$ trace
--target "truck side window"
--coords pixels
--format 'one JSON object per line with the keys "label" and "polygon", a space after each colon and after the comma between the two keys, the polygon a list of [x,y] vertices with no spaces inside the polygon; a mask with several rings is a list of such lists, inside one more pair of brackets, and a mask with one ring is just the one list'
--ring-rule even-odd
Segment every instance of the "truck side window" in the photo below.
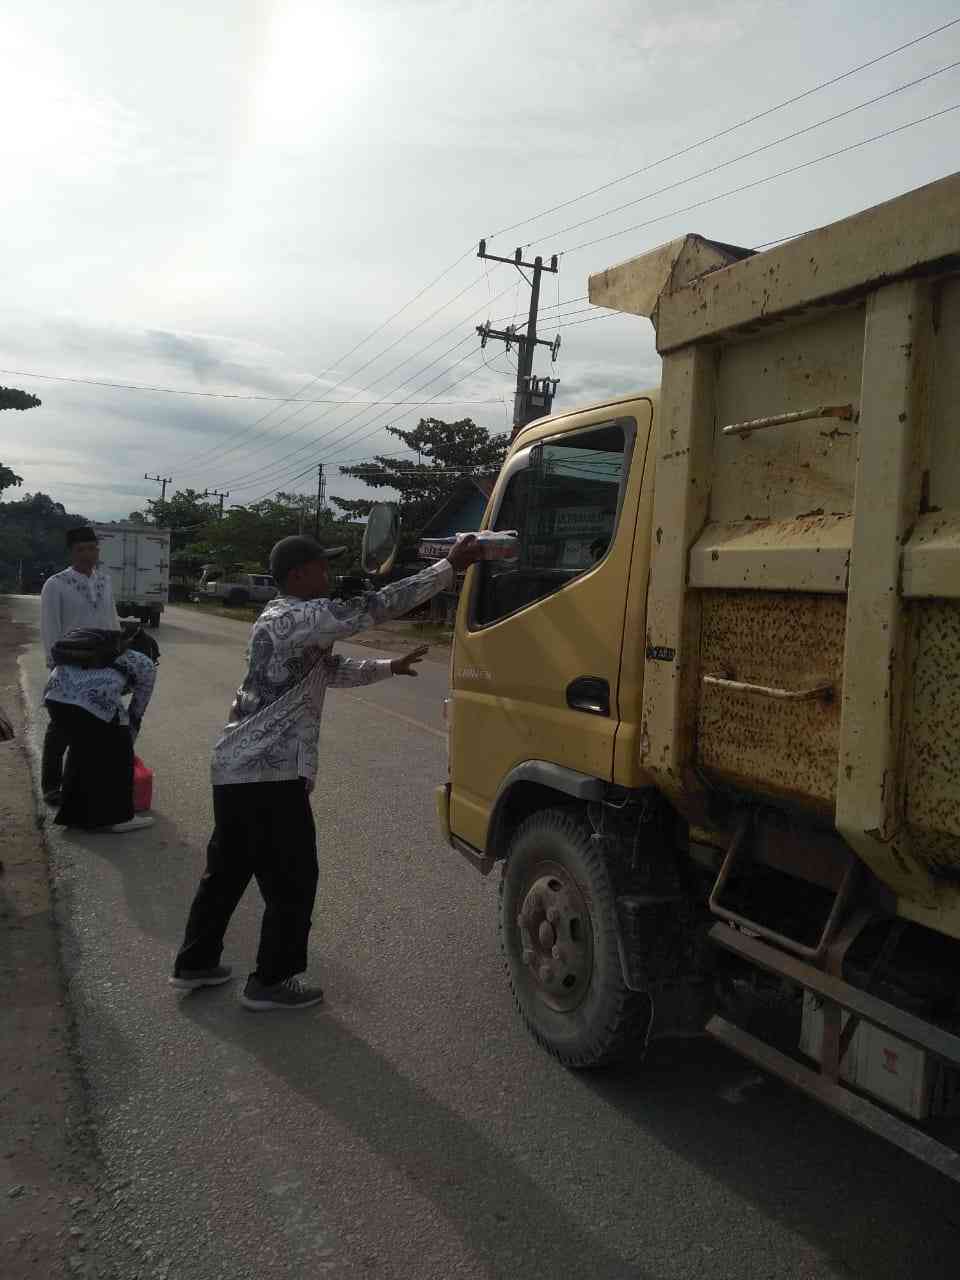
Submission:
{"label": "truck side window", "polygon": [[474,603],[473,626],[487,626],[565,587],[604,558],[615,534],[621,499],[628,439],[632,439],[633,420],[623,420],[534,445],[509,479],[491,527],[498,531],[516,530],[519,536],[518,560],[482,562]]}

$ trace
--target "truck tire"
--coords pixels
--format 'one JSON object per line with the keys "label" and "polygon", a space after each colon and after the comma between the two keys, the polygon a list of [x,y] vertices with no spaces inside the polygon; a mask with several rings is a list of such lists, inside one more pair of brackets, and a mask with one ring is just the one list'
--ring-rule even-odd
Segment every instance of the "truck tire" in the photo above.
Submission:
{"label": "truck tire", "polygon": [[577,1068],[600,1067],[621,1058],[645,1038],[653,1012],[647,995],[629,990],[624,980],[619,953],[614,889],[607,865],[584,817],[577,809],[551,809],[532,814],[517,829],[509,845],[500,885],[499,935],[502,953],[516,1007],[533,1038],[564,1065]]}
{"label": "truck tire", "polygon": [[226,597],[225,604],[229,606],[243,605],[249,602],[249,593],[242,589],[236,588],[230,591]]}

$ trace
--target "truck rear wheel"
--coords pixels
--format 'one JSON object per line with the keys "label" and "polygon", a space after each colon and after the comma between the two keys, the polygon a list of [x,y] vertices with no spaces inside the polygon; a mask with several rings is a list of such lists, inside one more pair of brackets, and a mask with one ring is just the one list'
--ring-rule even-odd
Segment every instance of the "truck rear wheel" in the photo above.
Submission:
{"label": "truck rear wheel", "polygon": [[227,596],[225,602],[228,606],[233,606],[245,604],[249,602],[249,595],[244,589],[232,589]]}
{"label": "truck rear wheel", "polygon": [[624,1056],[646,1034],[652,1013],[648,997],[630,990],[624,981],[618,947],[615,896],[609,870],[584,818],[576,810],[552,809],[531,815],[519,826],[510,844],[500,886],[500,943],[514,999],[524,1023],[536,1041],[565,1065],[582,1068],[604,1065]]}

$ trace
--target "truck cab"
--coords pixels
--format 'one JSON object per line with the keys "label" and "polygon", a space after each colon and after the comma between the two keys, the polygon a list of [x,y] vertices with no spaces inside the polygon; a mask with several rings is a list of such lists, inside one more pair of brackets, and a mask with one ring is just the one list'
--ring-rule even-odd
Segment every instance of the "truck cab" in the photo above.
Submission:
{"label": "truck cab", "polygon": [[[484,850],[496,836],[498,801],[511,792],[514,810],[519,798],[509,780],[516,769],[532,778],[532,763],[605,783],[635,784],[630,744],[639,732],[629,694],[636,689],[643,646],[624,642],[642,616],[652,501],[652,467],[648,467],[658,394],[651,392],[542,420],[526,430],[514,446],[493,492],[484,526],[495,531],[517,530],[520,555],[515,561],[484,561],[475,569],[458,618],[454,653],[449,810],[451,830],[476,850]],[[624,588],[633,577],[642,585],[640,597]]]}

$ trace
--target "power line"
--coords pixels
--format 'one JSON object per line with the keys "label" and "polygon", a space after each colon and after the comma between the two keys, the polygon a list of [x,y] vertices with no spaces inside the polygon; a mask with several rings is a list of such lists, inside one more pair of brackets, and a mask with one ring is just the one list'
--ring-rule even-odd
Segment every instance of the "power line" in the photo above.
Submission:
{"label": "power line", "polygon": [[[375,354],[335,384],[332,389],[336,390],[397,346],[407,338],[457,301],[476,286],[478,281],[474,281],[403,333],[385,348]],[[283,440],[288,439],[312,423],[301,424],[285,435],[278,437],[273,437],[248,451],[254,454],[264,448],[269,448]],[[245,444],[243,437],[221,452],[223,457],[227,457]],[[297,408],[277,425],[282,426],[297,416],[303,409]],[[311,421],[315,422],[333,410],[329,408],[316,419]],[[214,448],[214,454],[222,450],[220,445]],[[375,385],[381,379],[376,379],[371,385]],[[181,469],[185,466],[181,462]]]}
{"label": "power line", "polygon": [[899,94],[955,69],[960,66],[959,60],[905,83],[844,110],[716,164],[619,205],[553,231],[550,238],[574,231],[704,177],[708,176],[777,147]]}
{"label": "power line", "polygon": [[[544,320],[546,324],[551,325],[557,321],[564,318],[568,315],[575,312],[564,311],[557,312],[555,305],[542,310],[540,318]],[[574,302],[589,301],[586,296],[581,299],[572,300],[561,305],[564,307],[572,306]],[[509,317],[504,316],[491,323],[497,324],[501,324],[507,321]],[[527,322],[521,321],[519,327]],[[544,317],[543,311],[549,313]]]}
{"label": "power line", "polygon": [[[305,444],[298,446],[282,457],[263,467],[242,474],[231,481],[236,487],[243,487],[243,482],[255,475],[259,478],[254,482],[258,484],[263,475],[282,468],[289,461],[308,450],[313,450],[320,441],[330,436],[332,432],[343,428],[372,406],[368,405],[336,427],[310,440]],[[404,381],[409,382],[458,349],[471,339],[472,335],[465,335],[428,364]],[[303,424],[304,428],[311,426],[320,419],[321,415],[313,422]],[[404,362],[394,368],[401,368]],[[406,383],[400,383],[401,388]],[[373,402],[378,404],[383,402]]]}
{"label": "power line", "polygon": [[[369,432],[353,442],[350,447],[354,447],[363,440],[367,439],[381,431],[387,430],[405,417],[409,417],[412,411],[408,411],[394,418],[388,423],[380,423]],[[473,375],[479,372],[479,367],[469,370],[454,382],[441,389],[436,395],[440,396]],[[427,386],[440,377],[444,377],[477,352],[468,352],[465,356],[423,385]],[[329,457],[336,458],[347,447],[345,439],[335,442],[339,447]],[[432,398],[423,403],[436,403]],[[357,435],[355,430],[351,435]]]}
{"label": "power line", "polygon": [[492,233],[486,238],[493,239],[566,208],[694,151],[835,85],[957,25],[960,21],[959,16],[898,46],[729,126],[658,159]]}
{"label": "power line", "polygon": [[[294,483],[310,472],[315,464],[311,463],[308,467],[294,475],[286,476],[275,489],[269,491],[249,505],[253,505],[280,491],[286,485]],[[366,434],[353,442],[356,445],[369,438],[389,428],[408,414],[402,414],[387,424],[379,424]],[[459,378],[440,390],[436,395],[441,396],[458,385],[467,378],[472,376],[479,370],[475,368],[468,371]],[[476,352],[469,352],[451,367],[453,368],[470,358]],[[328,462],[331,456],[336,457],[338,452],[344,452],[342,448],[324,459]]]}
{"label": "power line", "polygon": [[[460,327],[464,321],[460,320],[448,329],[412,354],[406,357],[391,369],[369,383],[362,390],[368,390],[413,360]],[[269,448],[294,435],[315,425],[325,417],[332,410],[328,410],[314,418],[304,423],[282,437],[273,437],[257,448],[251,449],[251,453],[259,452],[264,448]],[[304,448],[309,448],[313,446],[309,442],[307,445],[296,448],[277,463],[271,464],[267,467],[267,471],[277,465],[303,451]],[[485,304],[465,318],[468,320],[486,309]],[[249,472],[235,478],[230,483],[235,483],[239,480],[245,479],[254,472]],[[464,337],[449,350],[454,350],[464,342],[468,340],[469,335]],[[408,378],[399,384],[392,390],[397,391],[412,379]],[[338,428],[334,427],[330,431],[322,433],[317,439],[323,439]],[[509,287],[496,296],[499,298],[509,291]],[[446,352],[435,359],[432,364],[443,358]],[[352,401],[342,401],[337,404],[352,404]],[[377,401],[372,403],[378,405],[384,401]],[[427,364],[427,368],[432,367]],[[353,421],[353,418],[347,420]]]}
{"label": "power line", "polygon": [[550,327],[563,328],[565,322],[569,321],[572,317],[582,315],[589,313],[595,314],[599,311],[612,311],[612,309],[600,307],[599,305],[594,305],[589,307],[579,308],[569,312],[565,312],[557,316],[549,317],[548,322]]}
{"label": "power line", "polygon": [[733,195],[747,191],[874,143],[881,141],[948,114],[960,108],[960,102],[904,124],[775,173],[642,222],[576,245],[562,251],[568,255],[592,246],[647,227],[661,221],[705,206]]}
{"label": "power line", "polygon": [[[583,301],[588,301],[588,295],[583,295],[576,298],[565,299],[562,303],[552,304],[544,304],[540,309],[541,316],[548,312],[554,312]],[[511,320],[510,316],[503,315],[493,322],[498,324],[507,322]],[[516,321],[516,312],[512,318]]]}
{"label": "power line", "polygon": [[[347,444],[348,439],[353,441],[353,446],[385,430],[396,422],[409,415],[413,411],[408,411],[391,420],[389,424],[379,423],[363,435],[356,439],[357,433],[370,424],[361,424],[346,436],[335,442],[339,447],[331,454],[326,454],[324,460],[328,462],[332,459],[343,453],[345,449],[352,446]],[[464,356],[423,384],[418,390],[422,390],[440,378],[446,377],[452,370],[477,353],[467,352]],[[478,370],[474,369],[436,393],[437,397],[441,396]],[[302,472],[284,482],[289,483],[294,479],[300,478]],[[432,403],[431,398],[427,398],[422,404]],[[245,487],[250,488],[251,484],[238,486],[242,489]],[[262,473],[257,480],[257,485],[263,478]],[[311,444],[310,448],[315,448],[315,444]]]}
{"label": "power line", "polygon": [[605,320],[622,316],[623,312],[613,311],[608,311],[579,320],[572,321],[556,326],[560,330],[570,327],[576,327],[580,325],[589,324],[601,320]]}
{"label": "power line", "polygon": [[[38,379],[95,386],[103,388],[173,394],[186,396],[261,401],[276,401],[282,403],[341,405],[355,406],[361,404],[376,406],[383,404],[416,404],[411,400],[379,400],[366,402],[362,401],[333,398],[302,400],[295,397],[284,397],[249,394],[201,391],[121,383],[83,378],[43,374],[18,370],[0,369],[0,373],[31,379]],[[452,404],[500,404],[500,399],[474,401],[454,400],[446,402]]]}
{"label": "power line", "polygon": [[[382,331],[395,319],[416,302],[467,258],[472,256],[472,247],[462,254],[385,320],[345,353],[341,355],[319,375],[311,376],[296,393],[297,398],[328,372],[360,350],[365,344]],[[191,465],[208,454],[211,450],[205,449],[194,455],[190,455],[181,462],[183,466]],[[274,408],[251,424],[243,434],[247,436],[275,412]]]}
{"label": "power line", "polygon": [[[380,376],[361,390],[366,390],[387,378],[420,355],[466,322],[488,308],[486,303],[466,317],[414,353],[401,361],[390,370]],[[320,441],[341,430],[363,413],[362,409],[360,414],[355,414],[345,421],[325,432],[306,444],[295,449],[266,468],[268,472],[282,465],[286,461],[307,450],[315,448]],[[399,390],[428,369],[451,352],[455,350],[465,342],[472,339],[472,335],[466,335],[446,352],[437,357],[424,368],[406,378],[393,388],[394,392]],[[242,487],[241,482],[246,480],[250,475],[257,474],[261,479],[263,474],[263,470],[245,473],[238,477],[234,477],[226,482]],[[288,435],[296,434],[301,430],[307,429],[314,425],[326,416],[326,412],[303,424]],[[489,301],[496,301],[510,291],[508,287]],[[277,443],[276,440],[270,443]]]}

